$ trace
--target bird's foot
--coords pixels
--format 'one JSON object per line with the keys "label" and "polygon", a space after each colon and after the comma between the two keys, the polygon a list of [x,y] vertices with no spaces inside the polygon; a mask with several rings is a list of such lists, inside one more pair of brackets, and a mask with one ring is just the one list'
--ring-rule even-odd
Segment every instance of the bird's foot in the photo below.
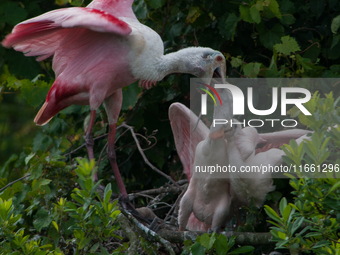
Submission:
{"label": "bird's foot", "polygon": [[86,135],[85,138],[86,147],[92,147],[93,149],[94,144],[94,140],[92,136],[92,134],[88,135]]}
{"label": "bird's foot", "polygon": [[138,85],[143,88],[146,89],[148,89],[152,87],[153,86],[155,86],[157,81],[152,81],[140,80]]}
{"label": "bird's foot", "polygon": [[119,202],[123,208],[132,214],[136,219],[145,223],[150,224],[152,223],[152,219],[148,218],[144,216],[135,209],[135,208],[130,201],[128,197],[123,196],[119,196]]}
{"label": "bird's foot", "polygon": [[207,232],[208,234],[212,234],[214,232],[218,234],[221,232],[219,227],[215,227],[214,229],[210,228],[209,228]]}

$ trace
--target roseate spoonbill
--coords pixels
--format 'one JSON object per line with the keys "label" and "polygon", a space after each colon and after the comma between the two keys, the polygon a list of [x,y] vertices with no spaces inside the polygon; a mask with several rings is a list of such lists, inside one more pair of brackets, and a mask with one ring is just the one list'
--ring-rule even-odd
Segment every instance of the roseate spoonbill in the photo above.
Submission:
{"label": "roseate spoonbill", "polygon": [[[191,230],[208,230],[211,226],[212,230],[217,231],[233,216],[240,206],[249,204],[251,197],[254,197],[255,206],[260,207],[264,201],[267,193],[274,189],[270,174],[254,173],[229,173],[227,178],[212,178],[208,175],[204,178],[194,176],[198,174],[189,166],[227,165],[236,166],[237,170],[242,166],[257,166],[264,164],[278,165],[282,163],[283,151],[273,147],[272,143],[280,145],[294,138],[300,144],[310,131],[296,129],[264,134],[259,134],[255,128],[249,127],[241,129],[239,125],[231,127],[224,125],[219,129],[211,127],[210,131],[188,108],[181,104],[175,103],[169,108],[169,114],[177,151],[184,167],[184,171],[190,181],[188,188],[180,203],[179,224],[180,230],[187,228]],[[214,118],[230,119],[232,115],[232,98],[222,96],[223,106],[214,106]],[[198,125],[195,131],[190,134],[190,129],[198,120]],[[261,148],[262,152],[256,148],[259,143],[266,144]],[[219,91],[219,95],[223,95],[223,91]]]}
{"label": "roseate spoonbill", "polygon": [[[179,230],[185,230],[191,213],[200,221],[205,223],[207,226],[211,226],[211,230],[216,232],[227,222],[231,207],[233,190],[232,192],[229,179],[226,175],[224,178],[217,178],[208,172],[204,173],[194,171],[188,187],[180,203],[179,218]],[[194,162],[194,166],[205,167],[213,166],[217,165],[226,167],[229,163],[228,152],[228,146],[227,142],[224,138],[225,131],[231,129],[230,125],[225,124],[221,126],[211,126],[207,138],[197,144],[195,152]],[[228,108],[227,104],[231,102],[231,95],[224,93],[219,93],[223,102],[223,106],[219,105],[214,107],[214,118],[230,119],[233,114],[229,111],[224,111],[225,108]]]}
{"label": "roseate spoonbill", "polygon": [[117,166],[114,146],[116,125],[122,102],[122,93],[121,88],[139,80],[141,85],[148,88],[171,73],[188,73],[200,78],[209,85],[214,73],[217,77],[224,76],[226,66],[224,56],[219,52],[209,48],[193,47],[187,48],[163,56],[164,50],[163,43],[159,35],[150,28],[140,23],[132,11],[133,0],[94,0],[86,8],[76,7],[54,10],[20,23],[14,27],[13,31],[2,41],[2,45],[8,48],[12,47],[28,56],[38,56],[37,60],[41,61],[53,55],[53,70],[55,71],[56,79],[50,90],[44,103],[34,120],[37,125],[44,125],[61,110],[73,104],[89,104],[91,109],[90,122],[85,138],[90,160],[94,158],[93,147],[92,130],[97,109],[103,103],[109,119],[108,155],[119,189],[122,200],[129,204],[127,193]]}

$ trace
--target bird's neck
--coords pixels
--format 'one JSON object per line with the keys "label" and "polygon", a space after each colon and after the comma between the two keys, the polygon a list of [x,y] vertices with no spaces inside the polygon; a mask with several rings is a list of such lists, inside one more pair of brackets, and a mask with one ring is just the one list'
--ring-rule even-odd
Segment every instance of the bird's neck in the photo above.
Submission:
{"label": "bird's neck", "polygon": [[197,67],[195,67],[195,62],[190,55],[185,50],[181,50],[176,52],[163,55],[154,56],[152,57],[148,56],[147,62],[143,58],[143,62],[138,63],[136,71],[138,71],[135,76],[136,78],[147,81],[160,81],[166,76],[170,74],[177,73],[185,73],[192,74],[200,78],[200,74]]}
{"label": "bird's neck", "polygon": [[162,75],[162,79],[163,78],[167,75],[174,73],[186,73],[195,75],[194,71],[195,71],[191,60],[185,55],[183,51],[176,51],[178,52],[171,53],[164,55],[160,58],[158,63],[156,67],[157,72]]}

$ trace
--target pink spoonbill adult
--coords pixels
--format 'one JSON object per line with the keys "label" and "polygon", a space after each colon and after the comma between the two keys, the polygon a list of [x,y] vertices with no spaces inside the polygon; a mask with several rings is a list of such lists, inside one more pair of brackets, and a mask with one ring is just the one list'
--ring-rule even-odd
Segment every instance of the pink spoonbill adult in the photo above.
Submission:
{"label": "pink spoonbill adult", "polygon": [[122,88],[140,79],[140,84],[147,88],[161,80],[167,75],[173,73],[188,73],[200,78],[209,85],[214,74],[218,77],[224,77],[226,65],[224,56],[219,52],[209,48],[195,47],[186,48],[173,53],[164,55],[164,46],[161,38],[155,31],[139,22],[132,10],[133,0],[94,0],[85,8],[79,7],[65,8],[51,11],[31,19],[22,22],[15,26],[12,32],[2,41],[2,45],[8,48],[12,47],[28,56],[37,56],[37,60],[40,61],[53,56],[53,68],[56,78],[48,93],[46,100],[34,120],[37,125],[44,125],[61,110],[73,104],[85,105],[89,104],[91,109],[90,123],[85,135],[86,144],[90,160],[94,158],[92,131],[97,109],[103,103],[108,116],[109,126],[109,132],[107,152],[117,183],[122,201],[129,203],[127,193],[116,162],[115,150],[114,146],[116,125],[121,108],[122,100]]}

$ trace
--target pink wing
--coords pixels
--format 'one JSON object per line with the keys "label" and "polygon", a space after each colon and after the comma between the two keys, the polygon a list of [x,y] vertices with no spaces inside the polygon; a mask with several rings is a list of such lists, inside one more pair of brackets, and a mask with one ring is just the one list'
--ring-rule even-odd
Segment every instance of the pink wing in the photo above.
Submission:
{"label": "pink wing", "polygon": [[184,171],[189,181],[192,175],[191,171],[191,167],[194,162],[194,153],[196,149],[197,144],[201,141],[207,138],[209,130],[201,120],[199,122],[195,131],[190,133],[190,127],[194,127],[197,121],[198,117],[192,112],[184,105],[179,103],[173,103],[169,109],[169,114],[170,122],[174,137],[177,152],[180,158],[184,169]]}
{"label": "pink wing", "polygon": [[[180,158],[183,165],[184,171],[189,181],[190,181],[192,174],[191,167],[194,163],[194,153],[196,149],[197,144],[201,141],[207,138],[209,134],[209,130],[201,120],[199,122],[195,131],[191,132],[190,128],[194,127],[198,119],[198,117],[189,109],[184,105],[180,103],[173,103],[169,109],[169,114],[170,122],[174,137],[177,152]],[[210,226],[200,221],[191,213],[187,224],[187,228],[192,231],[207,231]]]}
{"label": "pink wing", "polygon": [[11,34],[7,35],[5,39],[2,41],[2,45],[7,48],[14,47],[15,50],[24,52],[26,56],[41,56],[36,60],[40,61],[54,54],[55,51],[58,47],[67,29],[79,27],[86,28],[97,32],[108,33],[113,33],[119,35],[125,36],[131,33],[131,29],[127,23],[106,12],[100,10],[88,8],[75,7],[51,11],[34,18],[22,22],[15,26]]}
{"label": "pink wing", "polygon": [[303,140],[303,138],[307,138],[308,139],[306,135],[312,132],[308,130],[296,129],[291,129],[289,130],[280,131],[276,132],[259,134],[261,139],[261,144],[265,145],[260,148],[256,149],[256,153],[267,151],[273,148],[279,148],[284,144],[289,144],[289,140],[295,139],[302,138],[298,140],[297,141]]}
{"label": "pink wing", "polygon": [[137,19],[132,9],[133,0],[94,0],[86,7],[91,8],[93,8],[106,11],[110,13],[112,15],[118,17],[127,17]]}

